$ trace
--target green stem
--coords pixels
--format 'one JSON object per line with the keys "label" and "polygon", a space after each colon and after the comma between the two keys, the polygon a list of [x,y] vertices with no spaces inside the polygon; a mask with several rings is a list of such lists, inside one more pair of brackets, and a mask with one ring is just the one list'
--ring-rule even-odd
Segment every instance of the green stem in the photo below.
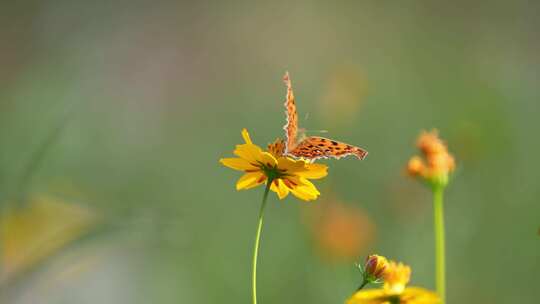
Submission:
{"label": "green stem", "polygon": [[269,179],[266,185],[265,191],[263,197],[262,203],[259,211],[258,222],[253,253],[252,272],[252,296],[253,294],[252,303],[257,304],[257,285],[256,281],[257,277],[257,268],[258,252],[260,245],[260,239],[263,223],[264,215],[264,211],[266,204],[269,191],[272,183],[272,179]]}
{"label": "green stem", "polygon": [[443,198],[444,190],[444,186],[437,186],[433,188],[434,220],[435,244],[436,268],[436,289],[441,299],[441,304],[445,304],[445,237],[444,214]]}
{"label": "green stem", "polygon": [[368,282],[369,281],[364,279],[362,284],[358,287],[356,291],[358,291],[365,287],[368,283]]}

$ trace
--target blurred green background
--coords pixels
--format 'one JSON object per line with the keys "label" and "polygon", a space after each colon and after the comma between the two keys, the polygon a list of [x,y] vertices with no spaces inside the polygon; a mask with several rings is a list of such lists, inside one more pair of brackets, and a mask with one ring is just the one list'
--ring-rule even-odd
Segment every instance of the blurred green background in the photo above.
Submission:
{"label": "blurred green background", "polygon": [[433,289],[434,268],[431,202],[429,191],[403,173],[408,158],[417,153],[414,140],[422,129],[438,128],[459,163],[446,196],[448,303],[536,303],[540,297],[540,208],[537,200],[540,163],[539,120],[540,38],[539,2],[529,1],[351,1],[339,3],[306,1],[223,1],[219,2],[59,1],[3,1],[0,12],[0,188],[2,208],[2,264],[0,280],[0,300],[4,303],[248,303],[250,299],[251,251],[262,188],[238,193],[233,187],[239,174],[220,165],[217,159],[231,156],[235,144],[241,143],[240,130],[248,127],[254,141],[262,146],[283,135],[285,87],[280,79],[287,69],[291,74],[303,128],[328,131],[327,136],[359,145],[371,152],[366,160],[328,160],[330,175],[316,184],[323,194],[317,202],[305,203],[291,197],[281,201],[271,196],[264,229],[259,267],[259,297],[261,303],[343,303],[361,281],[354,264],[372,251],[412,265],[412,284]]}

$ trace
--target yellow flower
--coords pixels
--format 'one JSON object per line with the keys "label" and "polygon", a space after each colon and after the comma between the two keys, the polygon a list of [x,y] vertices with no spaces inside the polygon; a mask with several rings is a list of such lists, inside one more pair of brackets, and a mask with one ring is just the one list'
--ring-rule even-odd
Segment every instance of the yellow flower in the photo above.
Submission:
{"label": "yellow flower", "polygon": [[0,216],[0,266],[0,284],[21,273],[30,269],[83,236],[97,223],[98,218],[92,211],[75,204],[69,204],[59,199],[47,196],[37,196],[29,199],[23,208],[17,209],[1,210],[4,212]]}
{"label": "yellow flower", "polygon": [[435,304],[440,303],[440,300],[436,293],[419,287],[406,287],[406,286],[410,279],[411,270],[409,266],[391,261],[387,265],[384,272],[384,279],[385,283],[381,289],[371,289],[361,290],[355,293],[351,298],[347,300],[346,304]]}
{"label": "yellow flower", "polygon": [[439,297],[433,292],[422,288],[414,287],[407,287],[401,294],[397,295],[388,294],[384,289],[370,289],[362,290],[353,295],[345,304],[435,304],[440,303]]}
{"label": "yellow flower", "polygon": [[272,182],[270,189],[276,193],[280,199],[284,198],[290,193],[303,200],[308,201],[316,199],[320,194],[317,188],[308,180],[322,178],[327,175],[327,165],[309,163],[303,160],[295,160],[282,155],[282,151],[278,148],[274,149],[270,149],[271,153],[263,150],[258,146],[252,143],[248,131],[243,128],[242,133],[245,144],[237,145],[234,154],[239,157],[233,158],[223,158],[219,160],[223,165],[233,169],[245,172],[245,174],[237,181],[236,188],[238,190],[250,189],[260,185]]}
{"label": "yellow flower", "polygon": [[390,261],[387,266],[386,271],[384,275],[384,289],[391,293],[399,294],[404,290],[410,279],[411,273],[411,268],[407,265],[402,264],[404,263],[397,263],[394,261]]}
{"label": "yellow flower", "polygon": [[443,141],[438,136],[438,130],[433,130],[430,132],[423,131],[417,141],[417,146],[425,157],[425,161],[419,156],[413,156],[409,161],[407,167],[407,171],[410,175],[415,177],[417,176],[422,178],[434,185],[446,185],[448,182],[448,176],[455,168],[455,161],[452,155],[448,151],[447,147]]}

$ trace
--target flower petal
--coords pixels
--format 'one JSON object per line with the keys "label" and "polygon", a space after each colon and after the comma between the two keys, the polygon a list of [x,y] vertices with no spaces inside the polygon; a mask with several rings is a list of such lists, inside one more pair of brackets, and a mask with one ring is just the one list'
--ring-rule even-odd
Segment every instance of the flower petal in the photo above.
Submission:
{"label": "flower petal", "polygon": [[437,294],[431,291],[427,290],[423,288],[415,287],[407,287],[400,296],[400,298],[403,302],[410,303],[427,304],[431,304],[440,303],[440,300]]}
{"label": "flower petal", "polygon": [[294,175],[299,172],[302,172],[307,171],[306,164],[306,162],[302,160],[295,160],[288,157],[280,157],[277,159],[278,165],[278,169],[279,169],[287,174]]}
{"label": "flower petal", "polygon": [[304,178],[298,177],[291,177],[293,178],[288,178],[296,184],[291,190],[292,193],[299,198],[306,201],[314,200],[321,194],[311,182]]}
{"label": "flower petal", "polygon": [[247,173],[242,176],[237,182],[236,187],[237,190],[245,190],[250,189],[261,184],[266,180],[266,176],[260,172],[250,172],[252,173]]}
{"label": "flower petal", "polygon": [[365,289],[357,292],[345,303],[348,304],[384,304],[389,303],[388,295],[381,289]]}
{"label": "flower petal", "polygon": [[316,199],[317,197],[317,195],[315,195],[306,191],[305,190],[305,189],[296,188],[290,191],[298,198],[305,201],[311,201]]}
{"label": "flower petal", "polygon": [[222,158],[221,160],[220,158],[220,163],[227,167],[231,168],[232,169],[241,171],[252,170],[259,170],[259,169],[246,160],[241,158]]}
{"label": "flower petal", "polygon": [[250,138],[250,136],[246,128],[244,128],[241,133],[242,133],[242,136],[246,143],[247,144],[252,144],[252,142]]}
{"label": "flower petal", "polygon": [[251,163],[255,163],[256,164],[259,157],[260,153],[262,153],[262,149],[258,146],[253,144],[242,144],[240,145],[236,145],[236,148],[233,153],[239,157],[244,159]]}
{"label": "flower petal", "polygon": [[276,192],[280,200],[284,198],[289,194],[289,190],[284,183],[282,179],[277,179],[273,181],[270,189],[275,192]]}
{"label": "flower petal", "polygon": [[237,145],[234,154],[244,159],[250,163],[254,166],[258,166],[258,165],[262,164],[269,167],[273,167],[277,165],[277,161],[269,152],[263,152],[261,148],[256,145],[252,144],[244,144],[240,145]]}
{"label": "flower petal", "polygon": [[271,153],[267,152],[262,152],[259,157],[259,162],[263,164],[267,167],[274,167],[277,165],[277,161],[276,159]]}
{"label": "flower petal", "polygon": [[306,165],[307,171],[299,172],[297,174],[302,177],[312,179],[319,179],[324,177],[328,174],[327,171],[328,167],[323,164],[309,163],[307,164]]}

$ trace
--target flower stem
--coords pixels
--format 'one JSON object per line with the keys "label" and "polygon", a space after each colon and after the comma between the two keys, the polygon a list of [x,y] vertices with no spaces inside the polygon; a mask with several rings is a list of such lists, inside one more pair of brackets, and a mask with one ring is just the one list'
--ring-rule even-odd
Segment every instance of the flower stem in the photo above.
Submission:
{"label": "flower stem", "polygon": [[358,291],[365,287],[369,282],[367,281],[369,280],[363,280],[363,283],[358,287],[356,291]]}
{"label": "flower stem", "polygon": [[257,303],[257,285],[256,281],[257,277],[257,268],[258,252],[260,245],[260,239],[263,223],[264,215],[264,211],[266,204],[269,191],[273,180],[269,179],[267,182],[263,197],[262,203],[260,207],[258,219],[258,223],[255,240],[254,248],[253,252],[252,273],[252,303],[255,304]]}
{"label": "flower stem", "polygon": [[434,227],[435,237],[435,245],[436,267],[436,289],[441,299],[441,304],[445,304],[445,237],[444,214],[443,202],[444,186],[435,186],[433,189]]}

